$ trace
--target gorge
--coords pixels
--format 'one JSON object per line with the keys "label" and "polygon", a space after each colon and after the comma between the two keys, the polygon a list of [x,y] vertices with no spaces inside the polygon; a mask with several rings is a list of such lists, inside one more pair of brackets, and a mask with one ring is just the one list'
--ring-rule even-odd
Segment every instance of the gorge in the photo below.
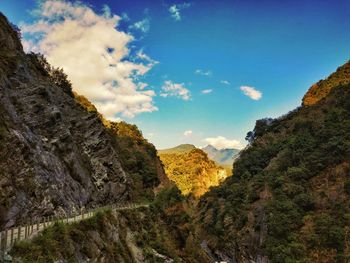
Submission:
{"label": "gorge", "polygon": [[[277,118],[257,119],[254,129],[246,136],[248,143],[241,151],[233,147],[219,149],[212,145],[200,148],[190,144],[182,144],[173,148],[159,150],[147,139],[136,125],[118,120],[110,121],[82,94],[78,94],[64,71],[51,65],[43,55],[24,52],[20,32],[4,15],[0,13],[0,233],[15,227],[28,225],[44,218],[73,218],[83,210],[94,212],[88,218],[69,223],[58,220],[33,237],[16,243],[6,252],[0,244],[1,254],[0,262],[154,262],[228,262],[232,263],[335,262],[350,262],[350,60],[326,78],[319,81],[307,90],[299,107]],[[114,209],[127,203],[131,209]]]}

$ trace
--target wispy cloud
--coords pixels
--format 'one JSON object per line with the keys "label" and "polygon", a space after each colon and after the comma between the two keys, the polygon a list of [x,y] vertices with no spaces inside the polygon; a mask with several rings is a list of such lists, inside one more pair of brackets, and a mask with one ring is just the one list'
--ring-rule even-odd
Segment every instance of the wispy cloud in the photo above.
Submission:
{"label": "wispy cloud", "polygon": [[[120,116],[131,117],[143,112],[152,112],[157,110],[153,102],[154,90],[145,89],[145,85],[140,83],[139,79],[147,73],[153,66],[151,59],[144,56],[146,63],[137,63],[131,60],[128,46],[135,38],[131,35],[117,29],[121,17],[112,14],[108,7],[104,5],[103,12],[99,14],[81,2],[73,2],[62,0],[39,1],[38,7],[35,11],[34,23],[21,25],[24,38],[24,46],[29,50],[43,53],[51,64],[57,67],[62,67],[72,82],[74,90],[84,95],[94,103],[99,111],[108,118],[116,120]],[[83,49],[85,56],[80,56]]]}
{"label": "wispy cloud", "polygon": [[175,97],[180,98],[184,100],[189,100],[191,96],[190,92],[184,85],[184,83],[175,83],[170,80],[166,80],[168,81],[165,81],[162,87],[162,92],[161,90],[160,96],[165,97]]}
{"label": "wispy cloud", "polygon": [[211,89],[205,89],[200,92],[203,94],[208,94],[213,92],[213,90]]}
{"label": "wispy cloud", "polygon": [[134,23],[134,24],[130,26],[130,28],[139,30],[144,33],[147,33],[150,29],[150,18],[144,18],[144,19]]}
{"label": "wispy cloud", "polygon": [[139,50],[136,54],[137,57],[145,63],[146,63],[148,67],[152,67],[157,64],[159,64],[159,61],[157,61],[151,58],[146,54],[145,54],[143,50]]}
{"label": "wispy cloud", "polygon": [[169,7],[168,10],[169,11],[172,18],[176,21],[181,21],[182,18],[181,13],[182,10],[185,9],[189,8],[191,5],[191,3],[183,3],[181,4],[174,4]]}
{"label": "wispy cloud", "polygon": [[226,85],[230,85],[230,82],[226,80],[221,80],[220,83]]}
{"label": "wispy cloud", "polygon": [[211,76],[212,74],[213,73],[209,70],[196,69],[195,71],[195,75],[196,74],[204,76]]}
{"label": "wispy cloud", "polygon": [[124,11],[121,15],[121,19],[125,21],[130,21],[130,19],[127,13],[125,12]]}
{"label": "wispy cloud", "polygon": [[218,149],[233,148],[237,149],[241,149],[242,147],[241,143],[237,140],[233,139],[228,139],[222,136],[216,136],[218,137],[213,137],[204,139],[203,141],[208,144],[213,146]]}
{"label": "wispy cloud", "polygon": [[184,132],[184,136],[186,136],[187,137],[192,135],[193,133],[193,131],[192,130],[188,130]]}
{"label": "wispy cloud", "polygon": [[245,95],[249,97],[254,100],[260,100],[262,97],[262,92],[258,90],[253,87],[247,86],[241,86],[240,89],[244,94]]}

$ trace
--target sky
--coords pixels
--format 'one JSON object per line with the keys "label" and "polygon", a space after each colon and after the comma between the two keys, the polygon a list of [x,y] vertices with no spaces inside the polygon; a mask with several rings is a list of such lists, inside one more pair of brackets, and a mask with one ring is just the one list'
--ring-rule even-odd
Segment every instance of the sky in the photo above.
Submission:
{"label": "sky", "polygon": [[90,99],[105,117],[112,120],[123,120],[137,125],[145,137],[159,149],[171,147],[184,143],[190,143],[199,147],[211,144],[219,148],[241,148],[245,146],[245,134],[253,129],[256,120],[265,117],[278,117],[299,106],[303,95],[312,84],[326,77],[350,58],[350,1],[298,0],[290,1],[254,0],[200,0],[186,1],[164,0],[92,0],[86,1],[50,0],[44,1],[24,0],[20,1],[0,0],[0,11],[6,15],[11,22],[21,27],[24,50],[43,53],[52,65],[63,68],[72,82],[74,90]]}

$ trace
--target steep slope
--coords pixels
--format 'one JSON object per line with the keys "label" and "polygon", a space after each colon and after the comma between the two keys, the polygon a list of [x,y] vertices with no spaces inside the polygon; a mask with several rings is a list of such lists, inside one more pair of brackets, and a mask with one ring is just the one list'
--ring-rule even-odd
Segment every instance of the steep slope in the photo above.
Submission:
{"label": "steep slope", "polygon": [[109,211],[100,212],[93,218],[70,225],[60,223],[46,229],[43,234],[28,242],[17,243],[11,252],[12,257],[19,262],[34,263],[69,262],[141,262],[193,262],[203,263],[212,261],[205,252],[201,249],[200,245],[193,236],[193,226],[190,218],[186,211],[188,208],[184,199],[177,188],[168,188],[161,191],[149,208],[143,208],[135,210],[125,210],[121,212]]}
{"label": "steep slope", "polygon": [[163,167],[157,155],[157,151],[153,145],[143,138],[142,132],[138,129],[136,125],[132,125],[125,122],[112,122],[105,119],[98,112],[96,108],[88,99],[81,95],[74,93],[75,100],[89,112],[95,113],[101,120],[104,125],[112,136],[114,145],[120,154],[120,160],[123,166],[133,178],[134,198],[141,198],[140,193],[142,193],[143,197],[152,197],[153,193],[153,188],[157,185],[158,190],[164,187],[170,187],[174,185],[172,183],[165,174]]}
{"label": "steep slope", "polygon": [[327,96],[331,90],[333,88],[337,86],[345,85],[350,83],[350,61],[347,62],[347,63],[337,69],[337,71],[330,75],[327,79],[319,81],[311,87],[310,88],[303,98],[302,102],[304,106],[308,106],[312,105],[316,103],[323,98]]}
{"label": "steep slope", "polygon": [[[56,214],[62,215],[87,207],[92,207],[139,198],[140,192],[150,196],[153,188],[159,184],[158,178],[164,175],[154,147],[146,142],[136,127],[125,124],[110,123],[106,125],[101,117],[93,108],[86,109],[72,93],[70,84],[62,70],[52,68],[43,57],[24,53],[19,38],[18,33],[2,14],[0,14],[0,227],[9,227],[16,224],[22,224],[40,217]],[[132,155],[133,159],[127,159]]]}
{"label": "steep slope", "polygon": [[241,150],[235,149],[223,149],[219,150],[215,148],[215,147],[211,145],[207,145],[207,146],[201,149],[207,154],[209,158],[221,165],[228,165],[232,166],[233,163],[236,158],[237,158],[240,151]]}
{"label": "steep slope", "polygon": [[[209,159],[206,153],[201,150],[196,148],[192,149],[195,146],[188,147],[191,145],[184,147],[180,146],[169,150],[160,151],[159,154],[161,160],[164,165],[165,171],[170,180],[174,181],[176,185],[184,195],[192,194],[196,197],[199,197],[209,190],[210,187],[218,185],[228,176],[225,169],[219,166],[213,161]],[[192,150],[188,150],[189,147]]]}
{"label": "steep slope", "polygon": [[[240,154],[240,158],[234,163],[234,176],[230,177],[223,184],[204,195],[200,202],[197,225],[201,225],[202,241],[215,258],[233,262],[349,262],[350,256],[350,117],[350,84],[340,85],[347,82],[350,76],[347,63],[327,80],[329,86],[329,93],[315,103],[298,109],[276,120],[269,119],[258,121],[255,130],[248,135],[251,145]],[[332,85],[330,79],[337,79]]]}

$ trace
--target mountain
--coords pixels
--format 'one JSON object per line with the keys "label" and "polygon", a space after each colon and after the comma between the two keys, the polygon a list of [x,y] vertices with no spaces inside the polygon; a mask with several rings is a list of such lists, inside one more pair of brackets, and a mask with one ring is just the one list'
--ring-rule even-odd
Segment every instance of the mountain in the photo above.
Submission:
{"label": "mountain", "polygon": [[340,67],[332,74],[326,79],[325,80],[321,80],[312,86],[305,95],[302,100],[303,106],[308,106],[312,105],[316,103],[328,95],[332,88],[339,86],[346,85],[350,83],[350,61]]}
{"label": "mountain", "polygon": [[234,159],[237,158],[240,151],[241,150],[235,149],[223,149],[219,150],[215,148],[215,147],[211,145],[208,145],[205,147],[201,149],[206,153],[207,153],[208,157],[216,162],[221,165],[228,165],[232,166]]}
{"label": "mountain", "polygon": [[159,157],[164,165],[165,171],[169,179],[173,181],[181,191],[183,195],[193,194],[194,196],[198,198],[210,189],[210,187],[219,185],[228,175],[225,169],[216,164],[214,161],[210,160],[205,152],[200,149],[198,149],[194,146],[189,144],[184,144],[174,148],[158,151]]}
{"label": "mountain", "polygon": [[350,241],[349,237],[350,211],[350,74],[348,62],[325,80],[319,82],[308,91],[303,100],[303,106],[277,119],[265,119],[257,121],[254,131],[247,133],[250,145],[242,151],[233,166],[234,176],[228,178],[224,183],[208,192],[201,199],[198,207],[196,223],[199,228],[197,233],[199,241],[214,261],[241,262],[350,262]]}
{"label": "mountain", "polygon": [[108,122],[98,113],[96,109],[87,99],[72,92],[71,84],[62,70],[51,67],[42,56],[34,54],[24,54],[20,39],[20,32],[0,13],[0,228],[9,227],[47,216],[57,216],[78,211],[82,208],[91,208],[113,203],[128,202],[144,198],[152,199],[154,195],[153,191],[162,180],[166,184],[166,177],[154,146],[146,141],[136,126],[123,123]]}
{"label": "mountain", "polygon": [[[86,98],[73,92],[71,85],[64,72],[49,65],[43,56],[34,54],[24,54],[20,40],[20,33],[0,12],[0,231],[7,230],[14,226],[22,226],[51,216],[62,217],[85,209],[99,208],[109,204],[134,203],[146,202],[151,203],[150,207],[126,210],[121,212],[102,209],[93,217],[75,224],[56,223],[29,240],[16,243],[10,252],[14,262],[35,262],[39,263],[56,262],[161,262],[172,262],[207,262],[205,253],[201,253],[191,234],[191,223],[186,210],[186,205],[179,191],[167,178],[154,146],[145,140],[137,127],[123,122],[111,122],[105,119]],[[1,261],[5,236],[1,235]],[[182,251],[194,251],[188,254]]]}
{"label": "mountain", "polygon": [[[222,169],[201,150],[186,146],[181,150],[159,153],[168,173],[185,194],[190,192],[198,198],[196,202],[184,195],[166,177],[154,146],[145,140],[136,126],[121,122],[111,122],[104,119],[86,98],[72,92],[71,85],[63,71],[51,67],[41,55],[23,53],[19,32],[0,13],[0,228],[5,229],[54,215],[61,216],[87,208],[94,208],[109,204],[148,202],[150,207],[123,211],[101,210],[91,218],[74,224],[56,223],[31,240],[16,242],[11,252],[15,262],[207,262],[221,261],[243,263],[252,262],[267,263],[296,262],[350,262],[350,106],[349,61],[327,79],[310,88],[301,107],[277,119],[257,120],[254,130],[248,133],[249,145],[240,154],[233,166],[235,174],[223,181]],[[310,94],[316,98],[309,102]]]}
{"label": "mountain", "polygon": [[181,154],[191,152],[189,151],[193,150],[197,148],[193,145],[191,144],[182,144],[175,147],[167,149],[159,150],[158,149],[158,153],[163,154]]}

